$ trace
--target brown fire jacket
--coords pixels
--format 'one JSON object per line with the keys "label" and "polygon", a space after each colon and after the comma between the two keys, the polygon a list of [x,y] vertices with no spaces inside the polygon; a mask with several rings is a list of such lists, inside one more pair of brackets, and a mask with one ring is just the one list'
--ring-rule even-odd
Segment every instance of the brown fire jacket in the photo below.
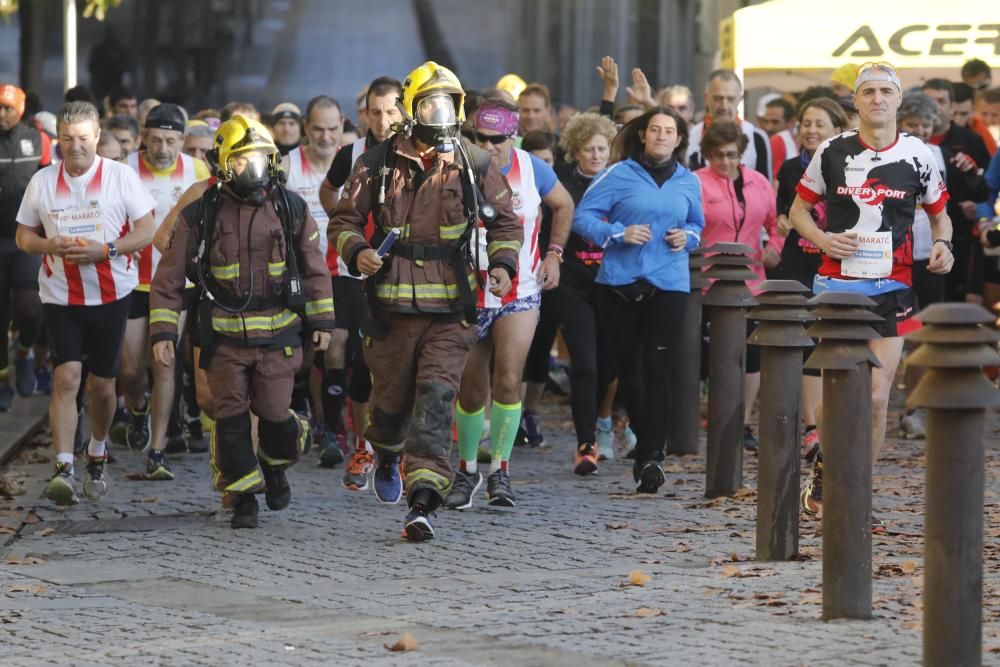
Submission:
{"label": "brown fire jacket", "polygon": [[[283,304],[287,269],[287,247],[280,219],[272,202],[256,208],[234,197],[225,186],[221,186],[213,233],[208,252],[208,272],[226,295],[224,302],[230,308],[243,305],[248,295],[277,302],[269,307],[250,308],[240,313],[229,313],[215,304],[211,314],[212,331],[222,342],[247,346],[293,346],[303,326],[302,318]],[[152,344],[163,340],[177,341],[177,328],[186,276],[196,258],[200,201],[181,211],[174,234],[153,278],[150,296],[150,331]],[[329,272],[319,247],[319,231],[313,218],[305,211],[303,221],[293,224],[296,235],[292,243],[305,297],[304,316],[307,330],[334,330],[334,310]],[[289,190],[292,211],[305,210],[304,204]]]}
{"label": "brown fire jacket", "polygon": [[[374,217],[376,228],[387,234],[394,227],[402,232],[398,243],[428,246],[455,246],[466,227],[459,167],[453,162],[438,158],[425,170],[412,139],[391,138],[397,157],[391,174],[386,180],[385,203],[379,206],[377,200],[381,179],[377,170],[369,171],[363,158],[358,160],[329,222],[328,238],[354,275],[358,275],[356,261],[359,251],[371,247],[364,235],[364,228],[374,204],[378,211]],[[377,300],[388,311],[408,313],[456,313],[462,309],[456,280],[468,280],[474,295],[477,288],[473,268],[467,267],[466,275],[457,278],[448,260],[438,259],[414,259],[394,256],[390,249],[390,265],[377,282]],[[514,276],[524,231],[513,210],[511,189],[496,166],[490,163],[481,185],[482,194],[498,213],[495,220],[486,226],[490,267],[503,266]],[[481,149],[465,144],[470,152],[481,153]]]}

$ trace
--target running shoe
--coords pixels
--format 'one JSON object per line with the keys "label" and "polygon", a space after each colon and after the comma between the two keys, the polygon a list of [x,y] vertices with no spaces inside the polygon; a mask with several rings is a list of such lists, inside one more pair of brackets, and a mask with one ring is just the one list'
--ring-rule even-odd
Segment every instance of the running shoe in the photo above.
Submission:
{"label": "running shoe", "polygon": [[887,530],[887,525],[885,521],[878,518],[872,515],[871,522],[871,533],[874,535],[881,535],[886,534]]}
{"label": "running shoe", "polygon": [[147,476],[149,480],[166,481],[174,480],[174,474],[166,464],[164,452],[152,449],[148,452],[147,461]]}
{"label": "running shoe", "polygon": [[126,443],[129,449],[133,451],[142,451],[148,446],[150,438],[150,403],[148,398],[144,409],[140,411],[128,409],[127,422]]}
{"label": "running shoe", "polygon": [[98,457],[87,455],[86,474],[84,480],[83,489],[86,496],[92,500],[96,500],[103,496],[107,493],[109,486],[109,480],[106,469],[107,455]]}
{"label": "running shoe", "polygon": [[392,505],[397,504],[402,496],[403,486],[400,471],[400,455],[383,455],[375,452],[375,467],[372,482],[374,493],[379,502]]}
{"label": "running shoe", "polygon": [[612,422],[610,418],[606,420],[598,419],[596,427],[596,443],[599,454],[598,461],[609,460],[614,460],[614,434]]}
{"label": "running shoe", "polygon": [[810,477],[803,489],[800,496],[802,511],[809,516],[816,516],[820,513],[822,506],[823,459],[821,451],[818,450],[813,462],[813,469]]}
{"label": "running shoe", "polygon": [[629,424],[625,424],[623,431],[623,435],[626,445],[626,450],[625,459],[635,459],[635,448],[637,444],[637,436],[631,428]]}
{"label": "running shoe", "polygon": [[357,491],[363,491],[367,489],[369,485],[369,477],[374,467],[374,454],[366,449],[357,449],[348,461],[341,485],[348,490]]}
{"label": "running shoe", "polygon": [[231,527],[234,529],[253,528],[257,528],[258,524],[259,505],[254,494],[238,494],[233,505],[233,513],[231,519]]}
{"label": "running shoe", "polygon": [[265,500],[268,508],[273,511],[279,511],[286,508],[289,504],[291,499],[291,489],[284,468],[265,466],[261,466],[266,489],[265,494]]}
{"label": "running shoe", "polygon": [[430,520],[431,515],[436,517],[435,510],[440,502],[440,497],[429,489],[423,488],[416,491],[409,511],[404,520],[403,534],[409,541],[418,542],[434,539],[434,532]]}
{"label": "running shoe", "polygon": [[637,460],[633,469],[633,475],[636,486],[636,493],[656,494],[665,481],[665,476],[660,464],[656,461],[648,461],[642,464]]}
{"label": "running shoe", "polygon": [[322,449],[320,453],[319,463],[321,467],[329,468],[333,468],[344,461],[344,455],[335,439],[329,439]]}
{"label": "running shoe", "polygon": [[27,397],[34,394],[37,386],[37,380],[35,375],[34,356],[34,352],[30,352],[25,356],[19,359],[15,353],[14,363],[15,369],[15,384],[18,394],[23,397]]}
{"label": "running shoe", "polygon": [[748,451],[756,452],[758,448],[758,439],[751,426],[749,425],[744,425],[743,448]]}
{"label": "running shoe", "polygon": [[458,469],[455,474],[451,489],[445,501],[445,506],[449,509],[467,509],[471,507],[473,498],[475,494],[481,486],[483,482],[483,477],[480,472],[470,473]]}
{"label": "running shoe", "polygon": [[51,395],[51,389],[52,385],[51,374],[48,368],[44,366],[38,366],[35,368],[36,384],[35,393],[42,395]]}
{"label": "running shoe", "polygon": [[529,447],[539,447],[544,444],[545,439],[540,427],[537,416],[535,412],[526,410],[522,414],[522,424],[524,431],[525,444]]}
{"label": "running shoe", "polygon": [[581,443],[575,453],[574,460],[574,474],[581,476],[589,475],[597,472],[599,456],[598,447],[589,443]]}
{"label": "running shoe", "polygon": [[172,454],[178,454],[187,452],[187,442],[184,436],[181,424],[179,418],[171,417],[168,423],[166,434],[166,442],[164,448],[164,452]]}
{"label": "running shoe", "polygon": [[55,473],[46,487],[44,493],[44,497],[54,502],[60,506],[68,506],[78,504],[80,500],[77,491],[76,483],[73,473],[73,467],[71,463],[57,463]]}
{"label": "running shoe", "polygon": [[506,470],[500,469],[490,474],[487,479],[487,488],[488,504],[493,506],[510,507],[515,507],[515,498],[511,488],[509,475]]}
{"label": "running shoe", "polygon": [[900,419],[899,428],[901,436],[905,439],[926,439],[926,433],[924,423],[920,413],[914,410],[903,414]]}

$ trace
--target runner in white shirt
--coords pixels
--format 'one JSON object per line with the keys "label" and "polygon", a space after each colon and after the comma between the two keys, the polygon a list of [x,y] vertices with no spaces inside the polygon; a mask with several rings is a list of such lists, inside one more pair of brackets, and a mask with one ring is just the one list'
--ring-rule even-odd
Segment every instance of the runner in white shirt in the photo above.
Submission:
{"label": "runner in white shirt", "polygon": [[[468,508],[483,477],[477,470],[477,449],[485,418],[484,411],[490,377],[490,361],[493,357],[491,421],[492,464],[487,483],[488,502],[492,505],[515,506],[509,479],[508,463],[521,417],[521,390],[523,369],[537,324],[542,291],[558,286],[562,251],[569,237],[574,209],[572,198],[550,167],[539,159],[513,146],[518,127],[518,110],[502,100],[487,100],[477,110],[474,127],[478,146],[490,153],[494,163],[506,177],[512,191],[514,210],[524,229],[517,272],[510,291],[502,298],[479,291],[479,341],[469,355],[462,378],[456,408],[460,463],[446,506],[455,509]],[[540,258],[538,239],[542,201],[553,210],[551,239],[545,259]],[[484,267],[488,262],[482,257],[479,264]],[[463,229],[455,229],[456,239]],[[442,227],[443,239],[448,228]],[[480,229],[479,239],[486,236]]]}
{"label": "runner in white shirt", "polygon": [[[329,217],[320,199],[320,189],[338,151],[343,130],[343,117],[339,103],[329,96],[319,95],[308,102],[305,115],[305,132],[308,142],[293,149],[282,159],[282,166],[287,176],[286,186],[304,199],[319,231],[319,246],[323,256],[329,259],[327,232]],[[344,461],[344,455],[334,441],[333,434],[324,429],[324,419],[318,418],[317,413],[326,410],[329,401],[324,401],[321,385],[310,381],[315,360],[315,354],[311,346],[303,346],[303,363],[295,381],[297,389],[293,397],[292,409],[300,410],[299,387],[307,384],[312,397],[313,413],[312,427],[314,440],[323,455],[336,457],[328,464],[333,465]]]}
{"label": "runner in white shirt", "polygon": [[61,506],[78,503],[73,464],[73,443],[77,420],[76,397],[81,380],[83,358],[87,360],[92,434],[88,448],[87,478],[83,487],[88,496],[98,497],[107,491],[106,463],[106,439],[116,403],[115,385],[121,341],[129,308],[130,294],[138,283],[138,270],[132,254],[150,244],[154,231],[152,211],[156,203],[146,191],[135,172],[124,165],[95,155],[100,133],[98,110],[88,102],[67,103],[58,113],[58,138],[64,161],[39,171],[30,181],[17,216],[16,245],[25,252],[44,256],[39,281],[44,318],[50,339],[54,379],[49,411],[54,450],[57,455],[56,471],[44,494]]}

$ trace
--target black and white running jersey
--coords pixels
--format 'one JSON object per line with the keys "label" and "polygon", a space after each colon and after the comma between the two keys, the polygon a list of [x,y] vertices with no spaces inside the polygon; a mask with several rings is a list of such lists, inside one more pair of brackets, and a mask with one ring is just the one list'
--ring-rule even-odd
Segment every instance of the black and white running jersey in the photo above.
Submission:
{"label": "black and white running jersey", "polygon": [[[917,138],[905,133],[898,133],[896,141],[886,148],[877,151],[864,143],[857,130],[851,130],[828,140],[819,147],[796,188],[797,194],[812,205],[824,199],[827,204],[826,231],[834,233],[853,231],[860,233],[891,232],[892,248],[892,269],[889,278],[912,286],[911,274],[913,242],[912,229],[917,203],[934,215],[945,207],[948,196],[944,181],[927,146]],[[841,278],[841,262],[824,255],[819,275]]]}

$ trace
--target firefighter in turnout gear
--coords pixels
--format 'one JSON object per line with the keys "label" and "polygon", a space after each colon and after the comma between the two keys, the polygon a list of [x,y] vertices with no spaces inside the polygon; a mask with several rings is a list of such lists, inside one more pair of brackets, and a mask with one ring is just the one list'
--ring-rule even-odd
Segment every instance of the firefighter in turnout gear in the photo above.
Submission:
{"label": "firefighter in turnout gear", "polygon": [[[487,153],[460,138],[464,96],[459,80],[450,70],[429,61],[406,77],[399,103],[405,120],[396,135],[360,156],[327,227],[329,239],[353,275],[364,274],[367,305],[364,354],[374,382],[365,434],[377,454],[372,488],[380,502],[396,504],[404,491],[398,463],[404,452],[406,493],[410,510],[404,522],[404,535],[415,542],[433,537],[429,517],[447,494],[454,476],[448,459],[453,406],[465,360],[476,339],[476,274],[469,243],[475,241],[477,216],[483,218],[488,246],[488,288],[499,296],[509,291],[516,274],[522,230],[513,210],[511,190]],[[373,213],[376,233],[370,241],[363,234],[369,213]]]}
{"label": "firefighter in turnout gear", "polygon": [[[310,448],[309,422],[289,410],[294,376],[301,363],[303,339],[311,342],[318,351],[327,348],[335,322],[329,273],[320,250],[318,229],[302,198],[282,187],[278,151],[266,127],[238,114],[218,128],[214,141],[220,181],[182,212],[153,280],[151,292],[150,330],[156,362],[169,363],[173,356],[186,276],[201,288],[195,324],[202,349],[201,364],[206,369],[216,419],[210,444],[215,486],[233,507],[232,527],[256,527],[258,507],[255,494],[264,491],[268,508],[279,511],[288,505],[291,494],[284,470]],[[251,442],[251,409],[258,417],[259,453],[255,455]]]}

